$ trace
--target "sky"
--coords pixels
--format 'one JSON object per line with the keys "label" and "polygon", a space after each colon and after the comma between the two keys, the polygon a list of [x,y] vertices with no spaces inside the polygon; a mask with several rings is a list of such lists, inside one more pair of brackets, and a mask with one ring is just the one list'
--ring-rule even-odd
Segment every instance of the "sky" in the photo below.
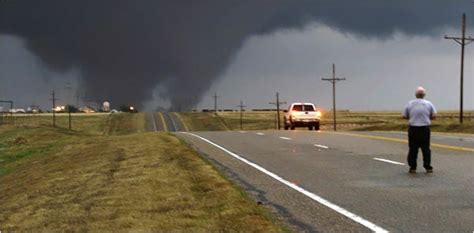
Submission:
{"label": "sky", "polygon": [[[364,110],[401,110],[414,95],[417,86],[425,86],[427,93],[426,98],[430,100],[441,110],[455,110],[459,108],[460,90],[460,46],[453,41],[445,40],[442,35],[437,37],[425,36],[408,36],[399,32],[389,39],[367,39],[339,32],[325,25],[314,24],[301,31],[284,30],[270,35],[252,37],[246,42],[220,80],[215,83],[206,94],[207,99],[199,104],[199,108],[214,109],[213,94],[218,93],[220,105],[232,108],[240,104],[240,99],[250,108],[271,108],[270,102],[275,102],[275,93],[279,92],[281,101],[291,102],[312,102],[324,109],[332,109],[332,84],[320,78],[332,78],[332,64],[336,64],[336,77],[347,79],[336,83],[337,105],[339,109]],[[464,108],[474,109],[474,95],[472,91],[474,87],[473,50],[467,46],[465,60]],[[456,35],[457,31],[449,28],[448,35]]]}
{"label": "sky", "polygon": [[[360,1],[315,0],[288,1],[282,0],[205,0],[195,3],[186,1],[154,0],[130,1],[123,0],[107,1],[16,0],[4,2],[0,6],[0,99],[14,100],[16,106],[25,108],[33,104],[47,109],[50,105],[50,94],[54,89],[61,103],[99,106],[102,101],[110,101],[113,107],[123,104],[133,104],[144,110],[166,109],[177,110],[214,108],[213,95],[217,92],[219,108],[236,108],[242,99],[247,108],[272,108],[268,103],[275,101],[275,93],[279,91],[282,102],[313,102],[321,108],[328,109],[332,107],[331,83],[320,79],[331,77],[331,65],[335,63],[337,76],[347,79],[337,83],[337,105],[339,109],[364,110],[400,110],[413,96],[418,85],[427,88],[427,97],[441,110],[455,110],[459,108],[460,46],[453,41],[443,39],[443,35],[460,36],[461,14],[467,12],[467,35],[474,35],[474,15],[470,14],[474,3],[468,0],[446,1],[439,0],[395,1],[364,0]],[[473,49],[467,45],[465,63],[465,109],[474,109]]]}

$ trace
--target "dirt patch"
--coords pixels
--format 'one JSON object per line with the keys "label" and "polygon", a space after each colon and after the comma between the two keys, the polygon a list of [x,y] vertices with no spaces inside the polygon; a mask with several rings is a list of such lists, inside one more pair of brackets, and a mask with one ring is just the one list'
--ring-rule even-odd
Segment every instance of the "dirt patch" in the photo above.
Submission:
{"label": "dirt patch", "polygon": [[22,145],[26,145],[28,144],[28,140],[24,137],[20,137],[22,136],[18,137],[12,142],[13,145],[18,146]]}

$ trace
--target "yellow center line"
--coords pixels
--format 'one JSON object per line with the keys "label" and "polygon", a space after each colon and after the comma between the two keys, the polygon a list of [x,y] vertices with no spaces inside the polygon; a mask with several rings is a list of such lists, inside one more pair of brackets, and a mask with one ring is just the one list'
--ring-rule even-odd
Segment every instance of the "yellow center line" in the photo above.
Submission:
{"label": "yellow center line", "polygon": [[166,123],[165,122],[163,115],[160,111],[159,113],[158,113],[162,122],[163,128],[164,126],[164,131],[167,132],[168,132],[168,128]]}
{"label": "yellow center line", "polygon": [[[407,144],[408,144],[408,140],[395,138],[385,137],[381,136],[365,135],[352,133],[342,132],[334,132],[324,131],[327,133],[331,133],[343,135],[350,136],[365,138],[380,140],[396,142]],[[474,148],[455,146],[445,145],[443,144],[431,143],[431,147],[460,151],[469,152],[474,152]]]}
{"label": "yellow center line", "polygon": [[189,129],[183,119],[180,115],[181,114],[179,114],[175,112],[174,114],[175,114],[182,124],[185,129],[186,133],[187,131],[188,133]]}

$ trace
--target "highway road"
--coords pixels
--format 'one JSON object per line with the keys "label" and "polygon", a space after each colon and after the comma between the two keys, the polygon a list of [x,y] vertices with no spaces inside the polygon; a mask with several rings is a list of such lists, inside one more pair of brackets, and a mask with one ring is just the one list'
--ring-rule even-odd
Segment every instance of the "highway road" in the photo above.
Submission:
{"label": "highway road", "polygon": [[201,153],[260,202],[267,206],[292,225],[295,231],[352,232],[388,231],[393,232],[474,232],[474,136],[468,135],[432,134],[432,144],[434,174],[425,174],[422,166],[420,153],[418,174],[408,174],[406,133],[398,132],[356,132],[266,131],[235,131],[231,132],[180,132],[174,133]]}
{"label": "highway road", "polygon": [[156,112],[152,113],[147,113],[146,116],[146,127],[148,131],[156,131],[169,132],[188,131],[188,129],[187,125],[183,122],[181,118],[177,113],[171,112]]}

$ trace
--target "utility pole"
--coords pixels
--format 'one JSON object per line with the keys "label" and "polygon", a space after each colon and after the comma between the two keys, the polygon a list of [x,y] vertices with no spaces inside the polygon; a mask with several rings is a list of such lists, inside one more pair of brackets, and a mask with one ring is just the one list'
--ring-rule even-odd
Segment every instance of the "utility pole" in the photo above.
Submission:
{"label": "utility pole", "polygon": [[464,64],[464,60],[465,46],[471,43],[474,39],[470,37],[470,36],[466,38],[465,34],[466,30],[466,14],[464,13],[462,17],[462,36],[460,37],[450,37],[446,35],[444,38],[453,40],[459,44],[461,45],[461,64],[460,85],[460,124],[464,123],[463,122],[463,94]]}
{"label": "utility pole", "polygon": [[219,95],[218,97],[216,92],[214,96],[213,95],[214,101],[214,111],[215,109],[214,113],[215,111],[215,116],[217,116],[217,98],[221,97]]}
{"label": "utility pole", "polygon": [[70,109],[71,105],[70,100],[72,87],[71,86],[69,82],[65,88],[65,89],[69,91],[67,93],[68,97],[66,102],[67,102],[68,119],[69,126],[69,130],[73,129],[72,128],[71,111]]}
{"label": "utility pole", "polygon": [[244,129],[243,128],[243,110],[244,110],[243,108],[247,106],[243,105],[243,101],[241,99],[240,104],[241,105],[236,106],[240,108],[240,130]]}
{"label": "utility pole", "polygon": [[275,127],[279,130],[281,129],[280,120],[280,104],[285,104],[288,102],[280,102],[279,99],[279,94],[277,91],[276,96],[276,102],[270,102],[269,104],[275,105],[277,108],[277,127]]}
{"label": "utility pole", "polygon": [[56,105],[55,107],[56,103],[56,99],[57,100],[55,96],[55,92],[53,89],[51,96],[52,94],[52,98],[49,100],[52,100],[52,105],[53,121],[53,127],[56,127],[56,120],[55,111]]}
{"label": "utility pole", "polygon": [[335,64],[332,65],[333,70],[333,74],[331,79],[326,78],[322,78],[322,80],[331,82],[333,86],[333,123],[334,131],[338,130],[336,128],[336,82],[346,80],[345,78],[336,78]]}

